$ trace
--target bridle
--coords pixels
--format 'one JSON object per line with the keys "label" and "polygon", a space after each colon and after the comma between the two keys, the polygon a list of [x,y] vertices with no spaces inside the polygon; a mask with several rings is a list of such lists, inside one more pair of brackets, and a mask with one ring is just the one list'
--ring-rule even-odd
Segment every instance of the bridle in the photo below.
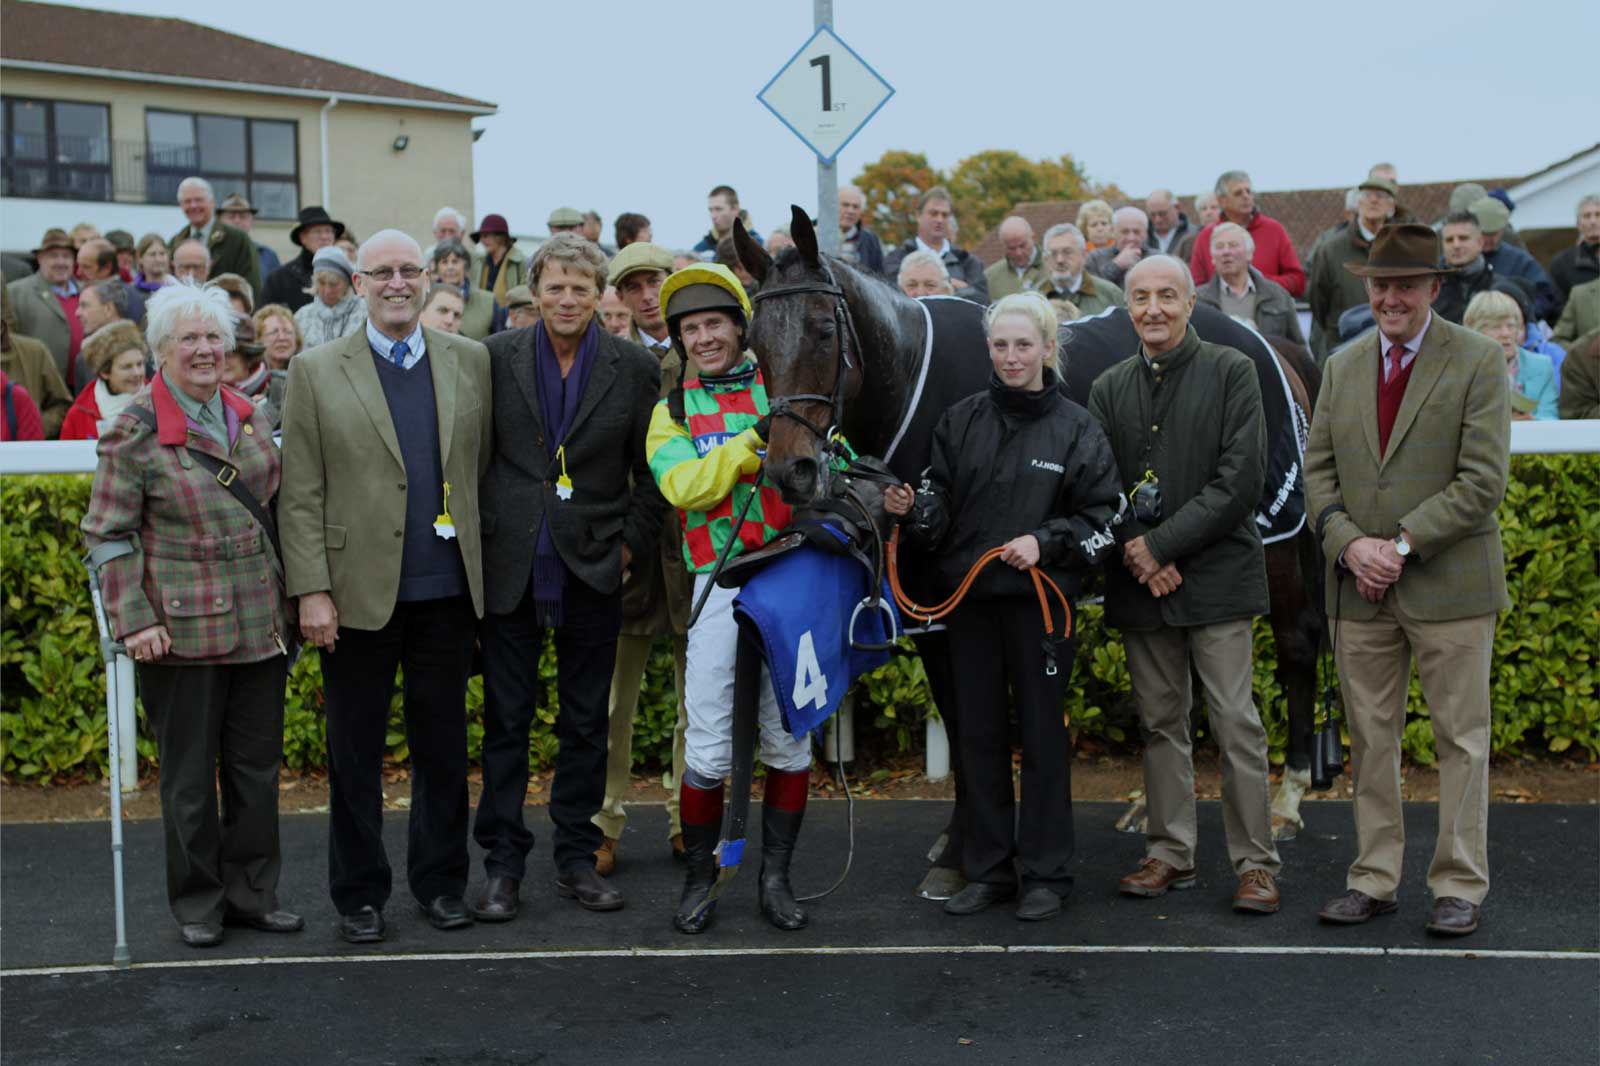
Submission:
{"label": "bridle", "polygon": [[[770,398],[769,415],[774,418],[788,418],[799,423],[821,441],[825,451],[843,450],[835,443],[843,417],[845,401],[850,397],[846,390],[846,378],[853,370],[857,389],[861,380],[862,349],[846,296],[826,264],[820,263],[824,279],[760,289],[751,297],[754,304],[772,298],[802,295],[825,295],[833,298],[838,352],[831,395],[816,393]],[[825,428],[795,410],[795,405],[805,403],[827,404],[831,412],[831,423]]]}

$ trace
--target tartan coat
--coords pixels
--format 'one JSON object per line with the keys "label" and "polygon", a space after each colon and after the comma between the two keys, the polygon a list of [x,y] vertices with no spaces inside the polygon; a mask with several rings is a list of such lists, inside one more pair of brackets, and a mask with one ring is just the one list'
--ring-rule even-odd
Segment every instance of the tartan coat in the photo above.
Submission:
{"label": "tartan coat", "polygon": [[1414,548],[1390,594],[1406,614],[1421,621],[1451,621],[1509,608],[1502,543],[1496,513],[1506,489],[1509,463],[1509,388],[1504,357],[1498,343],[1434,314],[1416,356],[1385,452],[1380,453],[1377,406],[1381,334],[1376,329],[1328,358],[1304,457],[1308,515],[1315,520],[1326,558],[1326,606],[1329,616],[1370,621],[1380,608],[1359,596],[1352,576],[1340,582],[1337,559],[1358,536],[1396,537],[1403,526]]}
{"label": "tartan coat", "polygon": [[126,410],[100,439],[91,499],[81,526],[88,549],[112,540],[131,539],[135,551],[104,564],[100,572],[103,600],[114,637],[120,639],[154,625],[165,625],[173,645],[163,664],[198,665],[257,662],[284,653],[293,633],[281,567],[266,533],[236,499],[189,454],[200,450],[222,459],[238,470],[238,479],[265,507],[279,488],[280,460],[266,415],[238,392],[221,385],[223,402],[234,444],[225,449],[187,418],[160,374],[132,402],[156,413],[157,431]]}

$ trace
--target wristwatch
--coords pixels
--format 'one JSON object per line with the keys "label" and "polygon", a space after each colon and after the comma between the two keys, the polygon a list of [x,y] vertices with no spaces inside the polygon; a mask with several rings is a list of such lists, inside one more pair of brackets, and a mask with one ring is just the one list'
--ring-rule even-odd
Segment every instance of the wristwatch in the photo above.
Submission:
{"label": "wristwatch", "polygon": [[1412,547],[1403,536],[1397,535],[1393,541],[1397,554],[1403,559],[1407,558],[1412,551]]}

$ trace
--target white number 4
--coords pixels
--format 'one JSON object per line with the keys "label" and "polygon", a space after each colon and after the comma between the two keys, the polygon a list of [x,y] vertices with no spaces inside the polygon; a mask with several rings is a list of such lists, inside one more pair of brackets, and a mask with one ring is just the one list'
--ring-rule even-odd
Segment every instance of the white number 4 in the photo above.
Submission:
{"label": "white number 4", "polygon": [[807,630],[800,637],[796,653],[796,675],[792,695],[792,703],[797,710],[811,704],[819,710],[824,709],[828,703],[827,688],[828,684],[817,657],[811,631]]}

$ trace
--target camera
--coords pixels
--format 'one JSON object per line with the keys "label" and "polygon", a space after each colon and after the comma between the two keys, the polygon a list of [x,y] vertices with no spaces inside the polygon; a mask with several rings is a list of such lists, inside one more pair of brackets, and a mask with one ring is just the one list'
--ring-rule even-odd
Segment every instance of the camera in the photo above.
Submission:
{"label": "camera", "polygon": [[1153,471],[1147,471],[1145,477],[1131,489],[1128,498],[1135,518],[1141,523],[1147,526],[1153,526],[1159,523],[1162,517],[1162,497],[1159,481]]}

